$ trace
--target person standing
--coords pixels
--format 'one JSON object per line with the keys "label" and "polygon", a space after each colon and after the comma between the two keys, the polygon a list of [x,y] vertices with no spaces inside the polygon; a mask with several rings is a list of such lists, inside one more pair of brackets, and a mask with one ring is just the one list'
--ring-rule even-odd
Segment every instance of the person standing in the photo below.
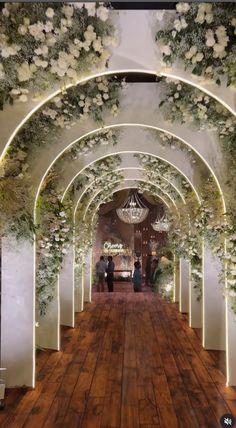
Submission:
{"label": "person standing", "polygon": [[113,288],[114,274],[115,264],[114,264],[112,256],[108,256],[108,262],[106,271],[107,273],[107,280],[108,290],[109,292],[113,292]]}
{"label": "person standing", "polygon": [[106,263],[103,256],[101,256],[99,261],[97,262],[95,267],[96,271],[97,281],[97,292],[104,292],[104,283],[106,268]]}
{"label": "person standing", "polygon": [[134,271],[132,281],[133,279],[134,292],[141,292],[142,279],[142,275],[140,270],[141,266],[139,261],[136,261],[134,264],[135,269]]}

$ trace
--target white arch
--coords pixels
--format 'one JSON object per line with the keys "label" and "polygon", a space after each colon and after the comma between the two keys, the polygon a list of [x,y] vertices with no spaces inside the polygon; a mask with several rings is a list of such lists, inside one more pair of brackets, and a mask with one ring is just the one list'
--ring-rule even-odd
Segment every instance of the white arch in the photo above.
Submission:
{"label": "white arch", "polygon": [[[80,79],[74,84],[67,84],[64,89],[68,89],[71,87],[86,83],[90,80],[94,79],[98,77],[109,76],[121,74],[135,73],[146,74],[155,76],[160,77],[168,77],[172,79],[178,80],[190,86],[198,89],[205,93],[209,96],[214,99],[221,104],[232,114],[236,117],[236,112],[233,108],[217,95],[207,89],[185,77],[179,76],[176,74],[167,73],[163,71],[158,72],[155,70],[148,70],[142,69],[136,68],[138,69],[130,69],[114,70],[97,73],[91,75],[84,78]],[[16,135],[23,126],[31,116],[39,110],[39,109],[56,96],[62,92],[61,87],[55,91],[51,93],[29,112],[21,121],[15,129],[9,138],[6,144],[0,157],[0,162],[5,155],[7,150],[7,149],[13,140]]]}

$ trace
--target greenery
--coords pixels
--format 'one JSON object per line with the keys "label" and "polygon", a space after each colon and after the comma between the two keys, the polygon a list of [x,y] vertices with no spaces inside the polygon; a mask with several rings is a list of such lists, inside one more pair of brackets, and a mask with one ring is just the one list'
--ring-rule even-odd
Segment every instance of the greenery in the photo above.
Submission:
{"label": "greenery", "polygon": [[178,3],[176,6],[176,14],[172,16],[167,25],[167,29],[158,31],[156,35],[156,40],[161,43],[161,47],[164,64],[170,65],[179,60],[183,62],[186,69],[205,80],[210,81],[214,80],[218,84],[222,84],[226,79],[226,84],[236,86],[236,46],[235,42],[236,26],[236,5],[232,2],[226,3]]}
{"label": "greenery", "polygon": [[[14,233],[17,237],[28,238],[29,234],[32,238],[32,228],[33,222],[32,213],[33,200],[30,183],[31,177],[29,170],[29,159],[33,151],[38,150],[42,146],[48,145],[56,142],[63,127],[67,128],[76,124],[76,121],[87,120],[89,117],[100,122],[105,111],[110,110],[117,114],[119,103],[119,96],[122,83],[115,78],[98,78],[88,82],[84,85],[75,88],[71,88],[60,96],[55,97],[47,106],[39,110],[20,130],[9,148],[5,157],[1,164],[0,191],[1,208],[4,214],[1,219],[0,226],[0,233],[5,234],[10,232]],[[64,160],[67,155],[71,159],[81,155],[85,155],[101,144],[116,144],[119,130],[108,130],[104,129],[95,136],[93,135],[80,140],[62,156]],[[23,220],[26,218],[27,222]]]}
{"label": "greenery", "polygon": [[0,17],[1,34],[0,39],[0,55],[1,59],[0,72],[0,109],[7,101],[11,103],[16,100],[27,103],[27,96],[29,92],[35,96],[49,88],[57,88],[59,84],[64,87],[69,83],[73,84],[80,78],[97,69],[102,69],[106,66],[110,56],[108,47],[117,45],[117,35],[109,17],[109,9],[104,5],[97,3],[35,3],[6,3]]}
{"label": "greenery", "polygon": [[158,264],[158,272],[156,281],[154,285],[154,291],[155,293],[159,293],[161,296],[169,301],[173,301],[174,279],[173,280],[174,272],[174,265],[172,261],[167,259],[166,257],[162,256],[161,259]]}

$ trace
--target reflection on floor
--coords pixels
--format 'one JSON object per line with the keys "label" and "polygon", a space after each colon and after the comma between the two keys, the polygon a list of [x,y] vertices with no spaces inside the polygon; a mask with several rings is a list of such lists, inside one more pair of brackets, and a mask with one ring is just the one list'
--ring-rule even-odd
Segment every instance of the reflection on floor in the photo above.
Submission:
{"label": "reflection on floor", "polygon": [[216,355],[222,354],[203,351],[197,333],[188,327],[186,317],[178,312],[177,305],[167,303],[151,293],[149,289],[144,293],[131,293],[131,284],[115,285],[117,293],[93,293],[93,304],[88,304],[85,311],[77,315],[77,325],[76,329],[62,328],[62,344],[63,352],[40,351],[37,360],[38,381],[36,389],[32,391],[13,390],[7,394],[6,409],[0,413],[0,426],[10,428],[37,428],[44,427],[75,428],[79,427],[126,428],[184,427],[189,428],[219,427],[219,419],[224,413],[231,412],[236,414],[236,393],[233,388],[225,388],[225,379],[216,360]]}

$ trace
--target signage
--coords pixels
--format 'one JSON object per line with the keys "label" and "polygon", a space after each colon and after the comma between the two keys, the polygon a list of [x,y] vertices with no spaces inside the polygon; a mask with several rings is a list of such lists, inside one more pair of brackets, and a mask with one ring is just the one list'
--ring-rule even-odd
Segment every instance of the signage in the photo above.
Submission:
{"label": "signage", "polygon": [[115,254],[126,255],[130,254],[130,250],[121,243],[113,243],[109,241],[105,241],[103,244],[103,253],[106,254]]}

